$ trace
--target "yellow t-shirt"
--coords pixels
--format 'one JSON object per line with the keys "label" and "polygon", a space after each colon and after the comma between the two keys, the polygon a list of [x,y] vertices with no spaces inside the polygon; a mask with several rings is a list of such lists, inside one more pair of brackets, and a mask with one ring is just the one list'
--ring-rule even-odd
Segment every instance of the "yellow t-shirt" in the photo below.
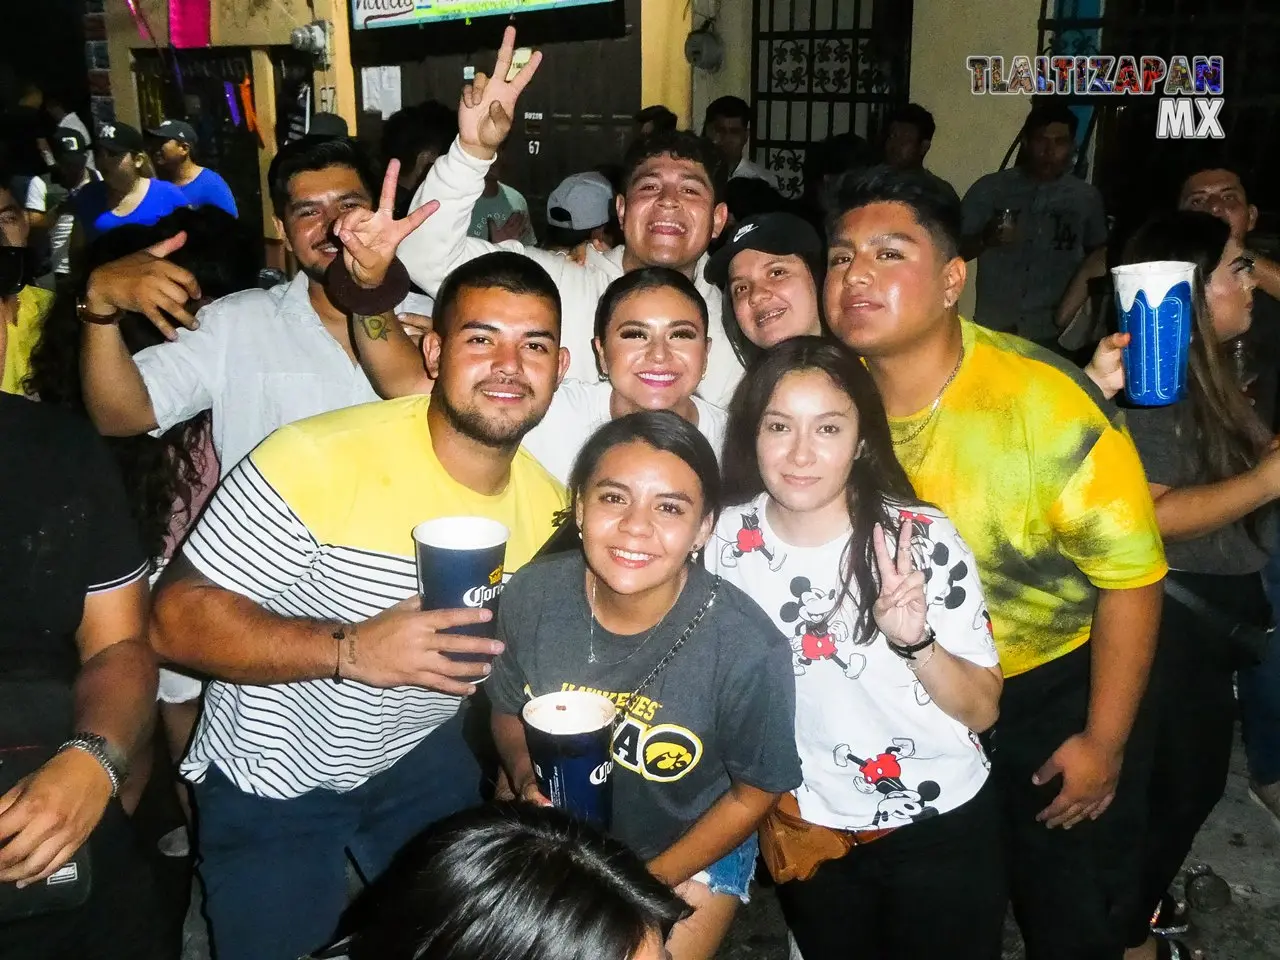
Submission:
{"label": "yellow t-shirt", "polygon": [[3,375],[0,379],[0,392],[21,395],[25,394],[23,382],[29,374],[31,356],[40,338],[46,318],[54,302],[54,293],[42,288],[28,285],[22,288],[17,295],[18,303],[17,322],[7,330],[7,345],[4,352]]}
{"label": "yellow t-shirt", "polygon": [[415,562],[411,528],[424,520],[457,515],[485,516],[505,524],[511,532],[504,569],[509,574],[528,561],[551,535],[553,515],[565,506],[565,490],[522,447],[514,457],[507,489],[495,496],[484,496],[455,481],[435,456],[428,427],[429,396],[412,396],[346,408],[296,422],[276,431],[250,454],[255,467],[319,544],[356,549]]}
{"label": "yellow t-shirt", "polygon": [[1023,340],[962,321],[965,355],[959,372],[930,421],[927,409],[910,418],[890,418],[894,438],[910,438],[894,448],[920,496],[944,510],[973,552],[989,608],[1002,667],[1007,676],[1023,673],[1072,651],[1088,640],[1098,589],[1136,588],[1157,582],[1168,569],[1145,474],[1120,413],[1076,367]]}

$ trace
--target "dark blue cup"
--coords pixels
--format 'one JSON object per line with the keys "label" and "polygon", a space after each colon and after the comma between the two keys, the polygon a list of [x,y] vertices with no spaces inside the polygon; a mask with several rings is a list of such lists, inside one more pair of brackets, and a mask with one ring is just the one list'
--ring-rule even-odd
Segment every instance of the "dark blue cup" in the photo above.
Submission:
{"label": "dark blue cup", "polygon": [[1124,352],[1125,393],[1131,404],[1150,407],[1174,404],[1185,395],[1189,349],[1194,321],[1192,289],[1195,271],[1194,263],[1177,261],[1151,261],[1112,268],[1119,332],[1131,334],[1131,342]]}
{"label": "dark blue cup", "polygon": [[[503,584],[504,560],[509,531],[505,525],[489,518],[469,516],[436,518],[417,525],[412,532],[415,545],[419,594],[423,610],[462,608],[487,609],[496,613]],[[492,638],[495,634],[494,620],[484,623],[453,628],[446,632]],[[490,663],[493,658],[487,655],[445,654],[453,660]]]}
{"label": "dark blue cup", "polygon": [[565,810],[573,816],[608,830],[611,824],[612,802],[612,740],[616,711],[613,702],[598,694],[581,691],[563,691],[534,698],[523,707],[522,714],[528,747],[540,791],[555,806]]}

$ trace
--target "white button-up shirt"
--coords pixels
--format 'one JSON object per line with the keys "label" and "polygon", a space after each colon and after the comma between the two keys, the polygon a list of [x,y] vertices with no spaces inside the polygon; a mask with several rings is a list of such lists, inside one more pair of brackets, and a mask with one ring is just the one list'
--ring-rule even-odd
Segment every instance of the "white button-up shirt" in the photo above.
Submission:
{"label": "white button-up shirt", "polygon": [[155,436],[209,408],[212,412],[213,440],[223,476],[273,431],[292,422],[326,412],[380,399],[362,370],[326,329],[308,298],[309,279],[301,273],[291,282],[266,290],[246,290],[215,301],[198,312],[198,330],[178,329],[178,340],[144,349],[134,356],[151,399],[158,426],[151,434]]}

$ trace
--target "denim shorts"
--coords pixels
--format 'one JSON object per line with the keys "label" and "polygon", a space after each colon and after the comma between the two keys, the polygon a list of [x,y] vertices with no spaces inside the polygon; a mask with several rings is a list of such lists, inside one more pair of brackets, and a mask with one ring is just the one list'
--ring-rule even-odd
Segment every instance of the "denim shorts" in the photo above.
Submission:
{"label": "denim shorts", "polygon": [[750,901],[750,884],[754,875],[759,848],[757,834],[753,832],[740,846],[706,869],[695,875],[692,880],[704,884],[715,894],[728,894],[736,896],[745,904]]}

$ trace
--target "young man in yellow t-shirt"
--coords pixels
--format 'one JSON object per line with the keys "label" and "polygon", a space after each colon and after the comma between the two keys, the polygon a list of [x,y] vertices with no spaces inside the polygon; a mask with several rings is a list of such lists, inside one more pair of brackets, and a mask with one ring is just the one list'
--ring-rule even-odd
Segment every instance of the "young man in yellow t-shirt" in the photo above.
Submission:
{"label": "young man in yellow t-shirt", "polygon": [[1137,887],[1131,878],[1141,840],[1143,763],[1139,712],[1154,648],[1166,564],[1148,486],[1121,415],[1077,369],[1027,342],[960,319],[955,306],[965,285],[966,264],[958,254],[961,214],[954,199],[914,172],[872,171],[844,184],[832,221],[825,302],[829,326],[842,341],[862,354],[884,398],[897,454],[921,497],[946,511],[974,553],[1006,679],[999,720],[986,741],[1004,797],[1012,898],[1031,960],[1120,958],[1125,948],[1119,904]]}
{"label": "young man in yellow t-shirt", "polygon": [[440,632],[490,619],[484,609],[418,610],[412,528],[440,516],[477,515],[500,521],[511,531],[504,562],[508,575],[530,560],[553,530],[553,517],[566,501],[561,487],[519,444],[544,415],[569,360],[560,345],[560,300],[555,284],[538,264],[503,251],[464,263],[442,284],[434,329],[424,340],[425,364],[436,381],[435,393],[351,407],[291,424],[272,434],[227,475],[163,582],[156,599],[153,641],[165,658],[211,679],[201,720],[181,770],[193,783],[201,821],[201,869],[215,950],[224,957],[297,957],[326,944],[346,903],[344,850],[350,850],[366,879],[375,877],[408,839],[440,817],[479,802],[480,770],[462,737],[461,698],[475,692],[476,663],[451,660],[447,653],[497,654],[501,643]]}

